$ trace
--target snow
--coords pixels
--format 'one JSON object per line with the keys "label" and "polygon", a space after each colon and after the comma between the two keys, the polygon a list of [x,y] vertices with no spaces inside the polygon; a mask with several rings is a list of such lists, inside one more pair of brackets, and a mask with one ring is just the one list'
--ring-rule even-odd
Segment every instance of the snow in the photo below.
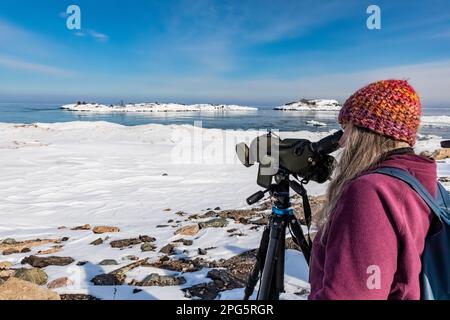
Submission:
{"label": "snow", "polygon": [[290,111],[338,111],[341,109],[341,105],[336,100],[318,99],[310,100],[302,99],[301,101],[289,103],[283,106],[275,107],[275,110]]}
{"label": "snow", "polygon": [[157,103],[143,103],[119,105],[106,105],[93,103],[71,104],[61,106],[61,109],[72,111],[105,113],[114,112],[208,112],[231,111],[235,112],[244,111],[256,111],[257,108],[243,106],[231,105],[196,104],[192,105],[188,105],[172,103],[163,104]]}
{"label": "snow", "polygon": [[[161,255],[156,252],[141,252],[139,245],[121,250],[111,248],[107,242],[96,247],[88,244],[101,236],[88,231],[71,231],[71,227],[87,224],[117,226],[122,231],[110,234],[110,241],[144,235],[155,237],[158,250],[168,243],[181,237],[173,235],[177,227],[191,224],[174,213],[181,210],[189,214],[205,212],[209,208],[233,209],[248,208],[244,199],[260,189],[256,184],[257,167],[246,168],[239,163],[234,153],[235,144],[242,141],[248,142],[265,132],[237,130],[204,129],[186,125],[147,125],[128,127],[106,122],[70,122],[64,123],[27,125],[0,124],[0,175],[1,213],[0,239],[11,238],[18,240],[69,237],[62,250],[54,255],[73,257],[77,261],[89,261],[83,266],[45,267],[50,281],[66,275],[76,283],[72,287],[58,289],[58,293],[87,293],[103,299],[185,299],[182,288],[209,281],[206,277],[208,269],[182,274],[187,280],[186,285],[170,287],[145,287],[142,292],[134,294],[132,286],[104,287],[93,286],[89,281],[95,275],[107,272],[130,263],[122,258],[131,255],[156,260]],[[195,236],[182,238],[194,240],[194,246],[177,248],[178,256],[197,257],[197,248],[217,247],[202,257],[208,260],[225,259],[258,247],[262,230],[251,230],[249,225],[237,224],[230,220],[229,228],[236,228],[246,235],[239,237],[230,237],[225,228],[203,229]],[[286,257],[286,292],[282,297],[286,299],[305,299],[298,292],[308,288],[307,278],[308,270],[302,254],[288,249]],[[170,274],[181,274],[154,268],[140,267],[128,273],[127,283],[132,279],[142,280],[149,273]],[[282,138],[303,138],[317,141],[331,132],[281,132]],[[439,137],[422,137],[417,146],[417,152],[439,148]],[[0,255],[0,261],[10,261],[17,267],[23,267],[19,262],[25,257],[49,246],[32,248],[32,252],[4,256]],[[243,288],[221,293],[219,299],[240,299],[243,295]],[[313,195],[323,194],[326,186],[310,183],[307,191]],[[443,161],[438,164],[439,175],[450,176],[450,162]],[[174,227],[157,228],[156,225],[167,224],[168,219],[183,220]],[[102,259],[115,259],[119,266],[98,266]],[[185,249],[189,250],[188,254],[181,253]],[[68,229],[57,229],[64,225]]]}
{"label": "snow", "polygon": [[319,122],[314,120],[313,120],[306,121],[307,124],[311,126],[315,126],[318,127],[323,126],[327,126],[327,124],[322,122]]}

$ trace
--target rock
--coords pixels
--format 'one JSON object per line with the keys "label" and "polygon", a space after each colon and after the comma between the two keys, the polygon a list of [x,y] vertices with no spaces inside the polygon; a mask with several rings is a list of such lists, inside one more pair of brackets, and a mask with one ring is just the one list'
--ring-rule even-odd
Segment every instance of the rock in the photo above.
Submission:
{"label": "rock", "polygon": [[34,267],[41,268],[43,268],[52,265],[61,266],[65,266],[70,264],[74,262],[74,259],[70,257],[59,257],[55,256],[45,257],[41,257],[33,256],[33,255],[23,259],[21,262],[23,264],[29,264]]}
{"label": "rock", "polygon": [[48,283],[47,288],[52,289],[60,288],[70,286],[74,284],[72,280],[71,280],[67,277],[62,277],[57,279],[56,279]]}
{"label": "rock", "polygon": [[11,262],[7,261],[2,261],[4,262],[0,262],[0,270],[7,270],[11,268],[13,264]]}
{"label": "rock", "polygon": [[172,260],[167,256],[162,256],[159,261],[153,262],[147,266],[163,269],[172,271],[185,272],[193,272],[201,270],[204,267],[210,268],[219,267],[217,263],[213,262],[207,262],[202,259],[198,258],[193,260],[185,259]]}
{"label": "rock", "polygon": [[91,295],[81,294],[60,294],[61,300],[74,301],[82,301],[97,300],[101,300]]}
{"label": "rock", "polygon": [[114,248],[123,248],[132,246],[138,244],[142,243],[142,241],[138,238],[131,238],[133,239],[129,239],[115,240],[110,242],[110,246]]}
{"label": "rock", "polygon": [[176,231],[175,230],[175,235],[191,236],[195,235],[199,232],[200,228],[198,224],[192,224],[194,225],[189,225],[181,228]]}
{"label": "rock", "polygon": [[157,240],[153,237],[147,236],[148,235],[144,235],[142,236],[137,237],[139,238],[134,238],[126,239],[111,241],[110,243],[111,247],[116,248],[121,248],[128,247],[145,242],[153,242]]}
{"label": "rock", "polygon": [[7,253],[10,252],[10,254],[15,253],[25,252],[29,252],[30,248],[47,244],[60,242],[60,240],[48,239],[40,240],[42,239],[29,240],[21,241],[19,242],[13,239],[7,239],[6,243],[1,242],[0,247],[0,251],[6,251]]}
{"label": "rock", "polygon": [[88,224],[86,224],[84,225],[75,227],[70,230],[74,230],[77,231],[84,230],[90,230],[91,228],[92,227]]}
{"label": "rock", "polygon": [[164,275],[162,276],[155,273],[152,273],[141,281],[132,283],[132,285],[141,286],[172,286],[181,285],[186,283],[186,281],[184,277],[180,277],[168,276]]}
{"label": "rock", "polygon": [[193,240],[181,239],[177,239],[179,240],[175,240],[174,243],[181,243],[186,246],[191,246],[193,244]]}
{"label": "rock", "polygon": [[21,250],[20,249],[20,253],[26,253],[31,252],[31,249],[26,247],[24,248]]}
{"label": "rock", "polygon": [[7,255],[17,254],[21,252],[20,251],[16,249],[12,248],[4,250],[2,254],[6,256]]}
{"label": "rock", "polygon": [[0,270],[0,278],[8,278],[14,276],[15,272],[15,270]]}
{"label": "rock", "polygon": [[60,296],[56,293],[48,289],[42,288],[37,285],[30,282],[21,280],[16,278],[10,278],[4,283],[0,286],[0,300],[61,300]]}
{"label": "rock", "polygon": [[228,221],[224,218],[216,218],[208,221],[199,223],[199,227],[202,229],[207,228],[218,228],[225,227],[228,225]]}
{"label": "rock", "polygon": [[216,268],[218,267],[227,269],[228,272],[235,277],[241,279],[242,281],[246,281],[253,268],[256,261],[256,254],[257,250],[250,250],[226,260],[221,261],[218,263]]}
{"label": "rock", "polygon": [[181,216],[186,216],[187,214],[187,213],[182,211],[179,211],[175,212],[176,215]]}
{"label": "rock", "polygon": [[48,282],[48,277],[46,273],[42,270],[38,268],[33,268],[29,269],[25,268],[21,268],[16,270],[15,269],[14,277],[22,280],[31,282],[38,285],[44,285]]}
{"label": "rock", "polygon": [[220,207],[217,207],[213,209],[217,211],[220,210],[222,209]]}
{"label": "rock", "polygon": [[143,242],[155,242],[156,240],[156,238],[145,235],[141,235],[140,237],[139,235],[139,239]]}
{"label": "rock", "polygon": [[94,245],[95,246],[103,244],[103,239],[101,238],[99,238],[95,240],[90,243],[90,245]]}
{"label": "rock", "polygon": [[248,223],[248,220],[252,218],[256,217],[260,215],[257,210],[227,210],[225,211],[219,212],[219,217],[227,219],[227,218],[232,219],[237,223],[241,223],[244,224]]}
{"label": "rock", "polygon": [[433,154],[432,155],[435,160],[443,160],[447,158],[450,158],[450,148],[443,148],[435,150]]}
{"label": "rock", "polygon": [[196,218],[197,219],[202,219],[214,217],[217,217],[218,215],[215,211],[211,211],[211,210],[201,215],[197,215]]}
{"label": "rock", "polygon": [[166,245],[162,248],[161,248],[159,252],[162,253],[169,255],[173,254],[174,252],[174,245],[172,244],[168,244]]}
{"label": "rock", "polygon": [[114,265],[118,265],[118,262],[116,260],[110,259],[105,259],[100,262],[99,261],[99,265],[105,266]]}
{"label": "rock", "polygon": [[96,234],[111,233],[120,232],[120,229],[116,227],[108,226],[97,226],[93,228],[92,231]]}
{"label": "rock", "polygon": [[136,256],[134,255],[129,255],[124,257],[123,256],[122,260],[128,260],[135,261],[140,259]]}
{"label": "rock", "polygon": [[440,177],[438,178],[439,182],[444,183],[449,183],[450,181],[450,177]]}
{"label": "rock", "polygon": [[63,247],[61,246],[55,246],[51,248],[46,250],[40,251],[38,251],[37,255],[46,255],[55,253],[61,251]]}
{"label": "rock", "polygon": [[143,252],[154,251],[156,248],[157,247],[153,244],[149,242],[146,242],[141,245],[141,251]]}
{"label": "rock", "polygon": [[228,270],[222,269],[213,269],[208,272],[207,277],[213,280],[217,286],[220,290],[229,290],[237,288],[241,288],[245,287],[246,283],[246,281],[244,281],[232,275]]}
{"label": "rock", "polygon": [[67,237],[64,237],[60,239],[62,240],[60,241],[65,242],[67,241],[71,238]]}
{"label": "rock", "polygon": [[125,280],[125,276],[122,274],[114,274],[108,273],[110,274],[101,274],[94,277],[91,281],[94,285],[99,286],[111,286],[120,285],[124,284]]}
{"label": "rock", "polygon": [[182,290],[185,291],[185,296],[188,297],[192,297],[194,296],[199,298],[203,300],[213,300],[216,298],[220,291],[219,289],[214,282],[206,284],[205,283],[196,285],[192,287],[185,289]]}
{"label": "rock", "polygon": [[6,245],[12,245],[20,243],[15,240],[16,239],[11,238],[8,238],[4,239],[1,243],[1,244]]}

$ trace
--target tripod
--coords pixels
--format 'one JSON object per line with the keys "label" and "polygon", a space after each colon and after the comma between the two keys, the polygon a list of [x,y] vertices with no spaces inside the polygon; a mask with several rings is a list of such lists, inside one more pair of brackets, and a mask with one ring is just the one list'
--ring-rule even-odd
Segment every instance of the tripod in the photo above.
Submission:
{"label": "tripod", "polygon": [[288,227],[291,232],[294,243],[300,246],[306,260],[309,264],[311,248],[311,241],[308,234],[308,241],[302,230],[300,223],[294,214],[291,205],[289,192],[291,188],[302,197],[305,217],[305,222],[309,230],[311,222],[311,211],[306,190],[302,185],[295,181],[289,180],[288,174],[278,176],[277,183],[272,185],[265,191],[260,191],[247,199],[248,204],[254,203],[262,199],[265,193],[270,192],[271,196],[275,199],[272,206],[272,212],[270,217],[268,226],[265,227],[257,254],[256,258],[256,262],[248,280],[245,292],[244,300],[248,300],[253,293],[261,273],[260,286],[256,300],[278,300],[280,293],[284,292],[284,277],[285,243],[286,230]]}

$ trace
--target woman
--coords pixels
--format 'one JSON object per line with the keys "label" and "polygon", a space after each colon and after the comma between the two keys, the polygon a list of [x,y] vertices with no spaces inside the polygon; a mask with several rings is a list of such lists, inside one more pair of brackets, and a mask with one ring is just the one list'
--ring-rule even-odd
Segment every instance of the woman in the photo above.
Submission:
{"label": "woman", "polygon": [[407,171],[418,179],[432,195],[436,195],[437,184],[436,163],[432,159],[414,154],[413,148],[420,121],[421,105],[417,94],[407,81],[397,80],[387,80],[373,83],[359,90],[346,101],[339,115],[339,121],[345,131],[340,143],[343,149],[334,177],[327,190],[327,202],[321,213],[321,228],[313,243],[310,274],[311,293],[308,299],[420,299],[419,275],[421,270],[421,256],[432,216],[428,207],[415,191],[403,182],[395,178],[370,172],[377,167],[396,167]]}

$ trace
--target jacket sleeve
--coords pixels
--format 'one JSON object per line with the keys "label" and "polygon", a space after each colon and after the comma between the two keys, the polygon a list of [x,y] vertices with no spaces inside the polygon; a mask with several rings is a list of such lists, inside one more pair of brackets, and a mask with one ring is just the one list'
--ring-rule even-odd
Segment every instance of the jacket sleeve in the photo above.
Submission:
{"label": "jacket sleeve", "polygon": [[326,245],[323,283],[319,290],[311,295],[310,299],[356,300],[387,299],[389,295],[395,272],[397,268],[398,246],[398,238],[390,219],[390,210],[402,210],[401,199],[396,199],[395,203],[389,203],[383,196],[381,189],[365,176],[352,181],[344,190],[333,214],[329,228],[326,232],[327,241]]}

